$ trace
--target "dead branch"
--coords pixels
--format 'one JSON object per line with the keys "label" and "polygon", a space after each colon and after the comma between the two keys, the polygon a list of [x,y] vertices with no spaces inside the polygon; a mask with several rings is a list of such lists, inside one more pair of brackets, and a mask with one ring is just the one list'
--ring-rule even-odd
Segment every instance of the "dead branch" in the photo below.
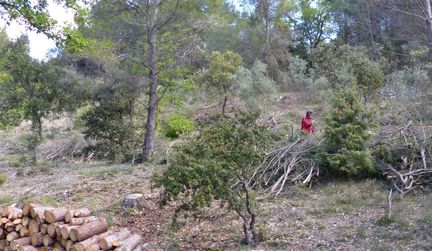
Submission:
{"label": "dead branch", "polygon": [[262,186],[265,190],[265,197],[270,196],[276,196],[283,192],[285,188],[291,185],[299,183],[306,184],[311,184],[314,177],[318,176],[320,170],[312,158],[312,154],[316,149],[318,142],[316,137],[313,135],[302,138],[299,138],[294,141],[288,141],[272,150],[267,154],[266,158],[262,164],[256,168],[249,182],[250,186]]}
{"label": "dead branch", "polygon": [[[426,128],[423,124],[423,121],[420,121],[421,126],[414,126],[411,120],[407,125],[399,129],[399,135],[393,130],[386,134],[380,139],[380,143],[387,145],[391,148],[397,159],[395,162],[389,163],[382,159],[376,159],[377,168],[383,173],[392,184],[392,187],[402,195],[424,189],[432,186],[432,177],[431,158],[429,149],[432,145],[432,140],[427,134]],[[401,146],[400,142],[404,142]]]}

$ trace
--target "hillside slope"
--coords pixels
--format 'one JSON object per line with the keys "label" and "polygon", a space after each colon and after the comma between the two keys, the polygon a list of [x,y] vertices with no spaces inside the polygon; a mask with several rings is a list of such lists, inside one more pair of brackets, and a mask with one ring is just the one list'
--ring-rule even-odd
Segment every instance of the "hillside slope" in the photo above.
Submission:
{"label": "hillside slope", "polygon": [[[241,224],[237,217],[216,205],[202,212],[198,219],[179,219],[180,228],[174,229],[171,224],[174,205],[163,208],[158,207],[158,191],[151,189],[151,175],[164,167],[155,165],[139,166],[107,165],[103,163],[59,164],[48,166],[29,167],[19,170],[10,166],[6,156],[2,156],[0,172],[8,174],[8,180],[0,188],[0,206],[31,200],[47,204],[60,205],[70,208],[89,207],[98,215],[105,216],[114,227],[126,226],[143,235],[146,241],[155,243],[164,248],[187,250],[241,250]],[[319,184],[311,188],[295,188],[278,198],[261,201],[259,225],[264,241],[259,247],[266,250],[289,249],[300,250],[320,249],[363,250],[431,250],[432,233],[428,230],[432,227],[432,195],[424,194],[416,196],[394,197],[393,206],[394,219],[390,222],[384,219],[387,195],[386,187],[381,181],[369,180],[361,182],[350,182]],[[119,204],[124,195],[133,192],[142,192],[146,199],[146,207],[141,211],[126,212],[124,217],[120,212]]]}

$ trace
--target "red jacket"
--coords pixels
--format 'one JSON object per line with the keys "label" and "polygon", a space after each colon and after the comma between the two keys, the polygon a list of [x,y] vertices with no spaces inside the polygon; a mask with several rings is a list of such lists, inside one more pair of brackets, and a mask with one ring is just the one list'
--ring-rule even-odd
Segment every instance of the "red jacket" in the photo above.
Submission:
{"label": "red jacket", "polygon": [[313,133],[314,131],[313,125],[312,123],[312,119],[305,117],[303,117],[301,123],[301,130],[302,130],[308,133]]}

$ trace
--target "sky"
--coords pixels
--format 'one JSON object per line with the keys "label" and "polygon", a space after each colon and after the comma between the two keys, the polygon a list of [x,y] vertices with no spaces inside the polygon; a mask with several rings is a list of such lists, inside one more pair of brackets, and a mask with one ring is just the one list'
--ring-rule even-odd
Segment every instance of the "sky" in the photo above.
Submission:
{"label": "sky", "polygon": [[[20,24],[17,22],[13,22],[7,26],[5,22],[0,19],[0,27],[6,27],[6,32],[11,39],[15,39],[23,35],[27,35],[29,39],[30,43],[30,56],[37,59],[42,60],[47,59],[47,54],[49,50],[55,48],[55,42],[52,40],[47,38],[44,34],[38,33],[34,31],[28,31],[25,26]],[[71,24],[73,21],[73,13],[71,10],[67,10],[63,7],[50,2],[48,9],[49,12],[52,17],[57,20],[58,23],[63,25],[66,24]]]}
{"label": "sky", "polygon": [[[0,19],[0,27],[6,27],[6,31],[8,35],[11,39],[15,39],[22,35],[27,35],[29,39],[30,43],[30,56],[37,59],[42,60],[48,59],[47,55],[50,50],[56,47],[54,41],[47,38],[44,34],[38,33],[34,31],[28,31],[25,26],[22,25],[17,22],[13,22],[8,26],[6,26],[5,22]],[[73,11],[67,11],[64,7],[57,5],[52,2],[49,5],[48,10],[51,16],[57,20],[59,24],[72,23],[73,21]],[[229,0],[236,8],[240,8],[240,0]]]}

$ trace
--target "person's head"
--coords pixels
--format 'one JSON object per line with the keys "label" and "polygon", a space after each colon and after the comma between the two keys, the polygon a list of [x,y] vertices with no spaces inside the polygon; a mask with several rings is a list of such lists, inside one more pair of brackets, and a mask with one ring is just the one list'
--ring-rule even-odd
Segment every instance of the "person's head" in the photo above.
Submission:
{"label": "person's head", "polygon": [[311,118],[312,112],[313,111],[307,111],[306,113],[306,117],[309,118]]}

